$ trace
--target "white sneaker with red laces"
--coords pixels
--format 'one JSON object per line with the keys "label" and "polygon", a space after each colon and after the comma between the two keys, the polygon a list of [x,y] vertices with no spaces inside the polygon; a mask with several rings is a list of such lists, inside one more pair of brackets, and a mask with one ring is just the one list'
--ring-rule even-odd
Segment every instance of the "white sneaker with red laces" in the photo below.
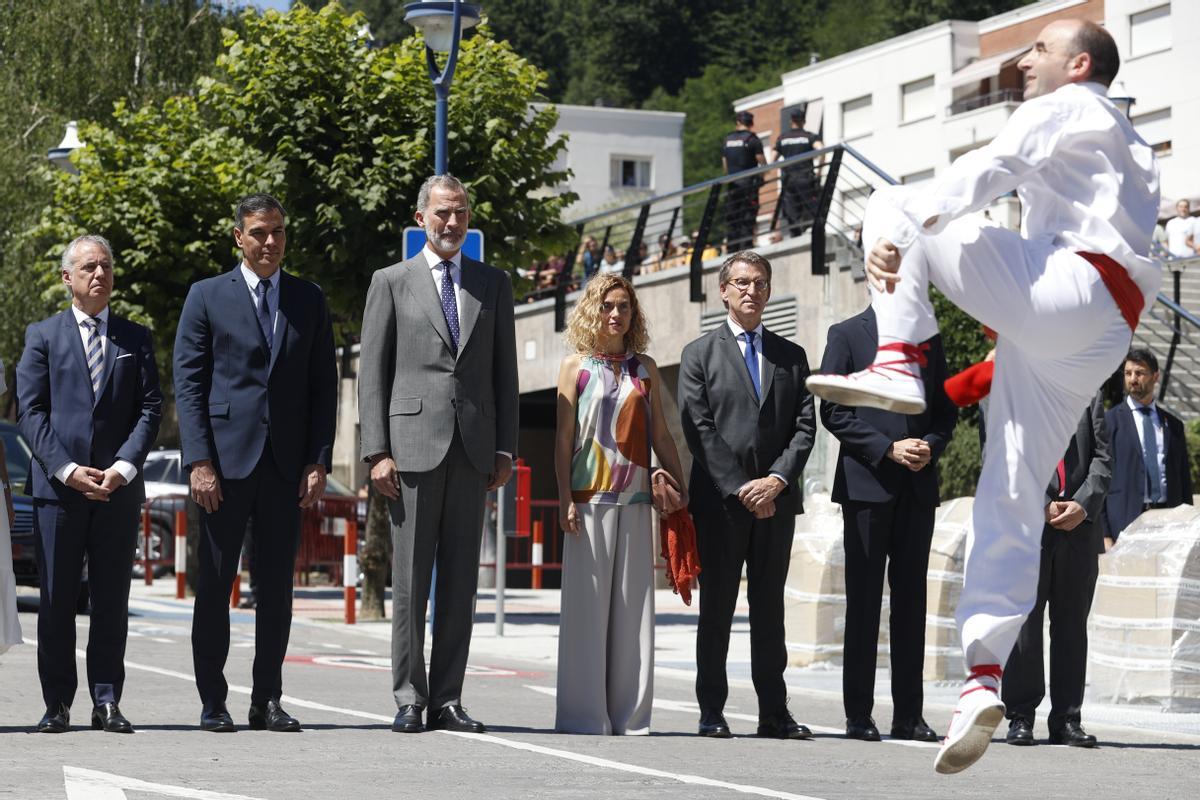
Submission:
{"label": "white sneaker with red laces", "polygon": [[805,385],[812,394],[825,400],[849,407],[872,407],[903,414],[922,414],[926,407],[924,384],[917,369],[926,365],[925,351],[929,345],[912,345],[904,343],[881,344],[875,363],[863,370],[847,375],[811,375]]}
{"label": "white sneaker with red laces", "polygon": [[935,770],[942,774],[953,774],[966,769],[981,757],[990,743],[995,730],[1005,715],[1005,707],[999,696],[999,685],[1002,672],[1000,665],[980,665],[973,668],[964,685],[942,746],[935,760]]}

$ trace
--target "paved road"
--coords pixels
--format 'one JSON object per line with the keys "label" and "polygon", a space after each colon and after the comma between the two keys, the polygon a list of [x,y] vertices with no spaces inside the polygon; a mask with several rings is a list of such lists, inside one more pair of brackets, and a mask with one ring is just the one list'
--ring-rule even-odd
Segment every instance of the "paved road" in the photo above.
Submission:
{"label": "paved road", "polygon": [[[336,593],[302,592],[285,675],[285,707],[305,723],[300,735],[242,731],[224,737],[195,730],[200,708],[192,681],[189,641],[190,605],[168,599],[165,581],[155,591],[138,588],[133,604],[124,710],[139,730],[131,737],[88,731],[86,691],[77,702],[76,731],[58,737],[28,733],[42,712],[33,646],[18,647],[0,658],[0,797],[113,800],[164,796],[271,800],[357,797],[608,798],[953,798],[1193,798],[1200,757],[1200,736],[1180,732],[1197,723],[1164,716],[1158,732],[1153,714],[1131,717],[1129,724],[1089,724],[1103,746],[1090,752],[1043,745],[1025,750],[996,743],[978,766],[958,776],[938,776],[932,771],[933,745],[849,742],[840,735],[843,723],[837,671],[789,671],[793,712],[817,733],[811,742],[775,742],[754,738],[756,706],[748,679],[736,678],[727,710],[736,738],[719,742],[693,736],[697,715],[690,684],[691,613],[669,594],[661,595],[653,734],[649,737],[586,737],[554,734],[554,594],[525,592],[510,602],[506,637],[495,637],[489,599],[482,598],[464,701],[472,715],[490,725],[486,735],[392,735],[387,624],[340,625]],[[239,722],[244,719],[253,646],[253,615],[234,615],[230,707]],[[930,685],[927,715],[936,728],[944,725],[953,688]],[[740,616],[731,659],[733,675],[747,676],[745,618]],[[21,616],[27,635],[36,633],[34,606],[27,600]],[[880,697],[876,717],[884,728],[891,719],[886,697]]]}

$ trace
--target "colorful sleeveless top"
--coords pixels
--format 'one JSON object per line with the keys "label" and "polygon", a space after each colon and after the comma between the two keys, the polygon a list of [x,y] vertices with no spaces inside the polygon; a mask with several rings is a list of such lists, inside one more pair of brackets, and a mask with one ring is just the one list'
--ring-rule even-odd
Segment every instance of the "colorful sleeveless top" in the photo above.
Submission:
{"label": "colorful sleeveless top", "polygon": [[594,504],[638,504],[651,502],[649,475],[651,445],[650,432],[650,383],[648,371],[634,353],[618,356],[584,355],[577,378],[577,410],[574,447],[571,468],[571,489],[574,502]]}

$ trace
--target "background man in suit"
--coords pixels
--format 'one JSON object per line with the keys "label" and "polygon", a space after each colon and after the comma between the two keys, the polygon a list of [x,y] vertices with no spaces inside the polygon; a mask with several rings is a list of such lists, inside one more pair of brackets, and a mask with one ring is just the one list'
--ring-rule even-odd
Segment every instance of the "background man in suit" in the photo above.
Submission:
{"label": "background man in suit", "polygon": [[[841,443],[831,499],[843,506],[847,607],[843,678],[843,697],[847,737],[869,741],[881,739],[872,717],[883,579],[886,563],[890,596],[890,646],[893,717],[891,735],[895,738],[934,742],[939,738],[923,719],[923,670],[926,608],[926,572],[939,497],[936,461],[951,439],[958,412],[943,390],[947,369],[940,336],[934,336],[924,352],[926,407],[920,415],[907,415],[865,407],[853,408],[822,400],[820,411],[823,424]],[[846,375],[867,367],[874,359],[878,343],[874,309],[867,310],[830,328],[820,372]]]}
{"label": "background man in suit", "polygon": [[1105,417],[1112,453],[1112,482],[1104,507],[1106,535],[1114,539],[1146,509],[1173,507],[1184,503],[1191,504],[1193,498],[1189,459],[1183,425],[1179,418],[1157,406],[1154,397],[1160,374],[1156,357],[1147,349],[1136,348],[1129,351],[1124,363],[1125,401],[1109,409]]}
{"label": "background man in suit", "polygon": [[[479,732],[485,728],[462,710],[461,696],[473,622],[485,494],[509,480],[517,437],[518,391],[512,285],[507,273],[461,254],[470,218],[470,197],[459,180],[445,174],[426,179],[419,192],[415,219],[425,230],[428,242],[422,252],[407,261],[374,272],[362,323],[359,393],[362,456],[371,464],[371,481],[390,501],[393,547],[393,616],[392,649],[393,694],[399,709],[392,729],[396,732],[421,732],[424,707],[431,707],[427,728]],[[423,651],[426,610],[435,559],[437,616],[427,677]]]}
{"label": "background man in suit", "polygon": [[77,687],[75,617],[85,556],[88,566],[91,602],[87,665],[93,728],[128,734],[134,729],[118,708],[123,688],[130,577],[144,487],[140,471],[158,433],[162,404],[150,330],[110,312],[114,258],[108,242],[99,235],[83,235],[70,243],[62,255],[61,276],[72,297],[71,309],[29,326],[16,375],[20,430],[30,445],[35,465],[30,471],[27,490],[35,499],[36,552],[41,583],[38,617],[38,668],[46,711],[36,730],[56,734],[69,730],[69,712]]}
{"label": "background man in suit", "polygon": [[184,463],[190,472],[191,495],[201,508],[198,575],[192,635],[193,657],[198,691],[202,702],[201,729],[216,732],[234,731],[234,724],[225,704],[228,688],[223,672],[229,649],[228,601],[249,519],[253,519],[257,605],[255,653],[249,723],[252,730],[299,731],[300,723],[281,708],[282,668],[290,632],[293,570],[300,531],[300,511],[317,503],[323,494],[334,439],[337,383],[332,328],[322,289],[280,269],[286,246],[285,210],[271,195],[255,194],[239,200],[233,236],[243,258],[231,271],[193,284],[184,305],[175,345],[174,376]]}
{"label": "background man in suit", "polygon": [[678,391],[683,430],[693,457],[689,489],[701,563],[696,692],[701,712],[699,734],[723,738],[731,734],[722,712],[728,693],[725,658],[744,563],[747,572],[753,681],[759,702],[758,735],[776,738],[809,738],[810,729],[795,722],[787,708],[783,597],[796,515],[802,513],[800,477],[813,445],[815,418],[813,401],[803,384],[810,370],[802,347],[763,328],[762,315],[770,295],[771,267],[766,258],[745,250],[727,258],[718,274],[722,299],[730,314],[724,324],[687,345],[682,353]]}
{"label": "background man in suit", "polygon": [[1050,692],[1052,705],[1048,721],[1051,743],[1093,748],[1097,741],[1080,726],[1087,662],[1087,620],[1098,575],[1098,555],[1104,552],[1103,531],[1099,521],[1111,477],[1111,457],[1101,398],[1097,395],[1083,417],[1047,490],[1040,571],[1036,603],[1025,621],[1005,668],[1001,691],[1010,725],[1005,741],[1015,745],[1032,745],[1034,715],[1046,692],[1043,652],[1043,614],[1049,602],[1052,631],[1050,647]]}

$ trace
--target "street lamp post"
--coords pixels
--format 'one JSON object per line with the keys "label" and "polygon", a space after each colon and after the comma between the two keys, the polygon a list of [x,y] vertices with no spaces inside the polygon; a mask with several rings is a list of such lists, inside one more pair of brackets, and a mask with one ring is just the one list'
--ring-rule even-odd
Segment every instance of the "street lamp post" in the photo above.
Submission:
{"label": "street lamp post", "polygon": [[[461,32],[478,24],[480,20],[480,7],[476,4],[464,3],[459,0],[426,0],[405,4],[405,21],[423,32],[426,46],[426,56],[430,77],[435,90],[436,108],[435,173],[441,176],[447,172],[448,164],[447,144],[448,104],[451,84],[457,61]],[[435,52],[449,53],[444,69],[438,69]]]}

